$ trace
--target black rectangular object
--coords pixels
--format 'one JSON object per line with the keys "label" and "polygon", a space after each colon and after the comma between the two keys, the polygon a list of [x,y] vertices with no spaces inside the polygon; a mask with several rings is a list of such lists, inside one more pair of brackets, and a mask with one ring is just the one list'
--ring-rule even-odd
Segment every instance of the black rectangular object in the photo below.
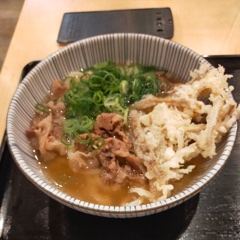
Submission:
{"label": "black rectangular object", "polygon": [[60,29],[57,40],[58,43],[68,43],[83,39],[89,37],[110,33],[138,33],[154,35],[168,39],[173,38],[173,20],[172,13],[170,8],[153,8],[149,9],[143,9],[121,10],[100,11],[90,12],[69,12],[64,14],[62,20]]}

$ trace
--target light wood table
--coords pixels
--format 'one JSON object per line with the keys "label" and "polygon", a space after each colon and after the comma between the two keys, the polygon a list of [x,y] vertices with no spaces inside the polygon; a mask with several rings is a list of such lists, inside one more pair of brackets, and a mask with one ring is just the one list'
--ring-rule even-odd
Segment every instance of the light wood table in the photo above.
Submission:
{"label": "light wood table", "polygon": [[153,8],[170,7],[172,11],[174,20],[174,36],[172,40],[186,46],[203,55],[230,55],[240,54],[240,45],[239,41],[240,37],[240,0],[234,0],[223,1],[215,0],[193,0],[189,1],[183,0],[96,0],[87,1],[81,0],[76,1],[72,0],[26,0],[19,18],[0,76],[0,144],[5,131],[7,110],[12,97],[18,85],[21,72],[24,66],[28,63],[34,60],[40,60],[62,47],[56,41],[63,15],[66,12],[108,10],[127,9]]}

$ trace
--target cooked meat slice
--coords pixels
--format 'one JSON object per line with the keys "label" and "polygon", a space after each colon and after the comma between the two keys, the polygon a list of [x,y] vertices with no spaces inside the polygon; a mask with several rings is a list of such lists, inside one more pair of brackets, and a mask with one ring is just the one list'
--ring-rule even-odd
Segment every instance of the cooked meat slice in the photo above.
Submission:
{"label": "cooked meat slice", "polygon": [[96,153],[85,153],[80,151],[76,151],[74,152],[68,151],[68,157],[70,166],[73,171],[76,172],[80,169],[82,168],[84,169],[88,169],[99,168],[100,164],[99,161],[96,156]]}
{"label": "cooked meat slice", "polygon": [[101,170],[101,177],[104,183],[111,183],[126,184],[128,179],[142,184],[146,182],[146,178],[145,178],[144,174],[140,173],[136,173],[129,165],[126,165],[120,166],[119,162],[117,161],[113,158],[110,162],[109,160],[109,165]]}
{"label": "cooked meat slice", "polygon": [[50,135],[50,137],[49,135],[45,144],[45,146],[47,150],[48,151],[52,151],[57,153],[61,156],[67,155],[66,154],[66,146],[54,136],[52,135]]}
{"label": "cooked meat slice", "polygon": [[128,152],[126,152],[120,149],[120,150],[115,151],[115,153],[117,157],[119,160],[120,162],[120,159],[124,159],[125,163],[129,164],[132,168],[140,172],[144,172],[145,169],[144,168],[142,163],[141,162],[140,158],[136,157],[135,155],[131,154]]}
{"label": "cooked meat slice", "polygon": [[96,122],[94,128],[94,132],[97,134],[102,136],[106,138],[111,137],[117,138],[125,143],[129,149],[132,148],[132,143],[129,137],[123,130],[123,126],[124,126],[123,122],[123,118],[121,115],[114,113],[102,113],[96,118]]}
{"label": "cooked meat slice", "polygon": [[97,117],[96,122],[94,128],[94,132],[105,137],[105,143],[103,147],[99,150],[98,158],[101,164],[102,168],[102,173],[101,175],[104,182],[109,183],[123,183],[127,180],[133,180],[141,183],[145,181],[144,173],[145,169],[141,163],[140,159],[131,154],[132,150],[132,144],[130,139],[123,130],[123,117],[115,113],[102,113]]}
{"label": "cooked meat slice", "polygon": [[107,183],[112,182],[119,183],[123,183],[127,180],[132,180],[143,183],[145,181],[144,172],[145,170],[139,159],[130,153],[127,145],[122,141],[115,138],[105,138],[105,144],[99,152],[98,156],[97,156],[102,166],[102,177],[103,181]]}
{"label": "cooked meat slice", "polygon": [[98,115],[96,119],[96,122],[94,128],[94,132],[99,135],[107,133],[108,134],[113,134],[116,129],[118,129],[122,128],[123,124],[123,120],[122,116],[114,113],[103,113],[99,115]]}
{"label": "cooked meat slice", "polygon": [[63,114],[63,113],[65,110],[65,106],[63,102],[61,101],[53,102],[55,101],[49,101],[46,105],[53,111],[57,113],[59,113]]}
{"label": "cooked meat slice", "polygon": [[42,121],[38,123],[34,130],[38,139],[39,145],[38,149],[43,157],[47,152],[46,147],[46,145],[47,139],[51,131],[52,123],[52,114],[48,114],[50,115],[48,116],[42,120]]}
{"label": "cooked meat slice", "polygon": [[63,96],[63,95],[68,89],[69,88],[60,81],[62,80],[56,80],[52,83],[50,96],[51,100],[55,100],[62,96]]}
{"label": "cooked meat slice", "polygon": [[26,134],[32,144],[33,147],[40,152],[42,159],[47,160],[53,159],[56,155],[57,154],[62,155],[62,156],[66,154],[66,147],[57,137],[53,135],[53,132],[57,132],[55,127],[53,127],[53,119],[54,121],[52,114],[49,114],[49,115],[37,123],[37,121],[33,123],[37,124],[32,126],[26,131]]}
{"label": "cooked meat slice", "polygon": [[35,130],[32,128],[30,128],[26,130],[26,135],[29,140],[31,145],[34,149],[38,149],[39,147],[39,143]]}

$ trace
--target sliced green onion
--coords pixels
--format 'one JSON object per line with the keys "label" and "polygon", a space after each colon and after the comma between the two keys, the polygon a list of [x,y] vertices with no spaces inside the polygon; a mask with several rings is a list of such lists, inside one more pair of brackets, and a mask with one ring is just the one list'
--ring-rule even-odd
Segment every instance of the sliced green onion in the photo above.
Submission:
{"label": "sliced green onion", "polygon": [[120,83],[120,92],[125,95],[127,95],[129,91],[129,84],[127,80],[122,80]]}
{"label": "sliced green onion", "polygon": [[133,92],[133,97],[135,101],[139,100],[141,97],[140,92],[141,94],[142,86],[142,82],[140,78],[135,78],[133,82],[132,90]]}
{"label": "sliced green onion", "polygon": [[63,124],[63,128],[65,133],[69,136],[74,139],[75,138],[77,134],[87,133],[92,130],[94,123],[94,121],[93,120],[88,118],[87,116],[83,116],[82,118],[78,119],[66,119]]}
{"label": "sliced green onion", "polygon": [[101,104],[103,101],[104,96],[102,91],[96,91],[93,96],[93,100],[97,103]]}
{"label": "sliced green onion", "polygon": [[39,103],[38,102],[35,106],[36,109],[44,113],[45,113],[49,114],[50,113],[50,109],[43,105]]}
{"label": "sliced green onion", "polygon": [[124,121],[124,125],[127,125],[128,119],[129,108],[125,109],[123,121]]}
{"label": "sliced green onion", "polygon": [[95,69],[100,69],[104,68],[108,66],[109,62],[104,62],[96,64],[93,66]]}
{"label": "sliced green onion", "polygon": [[92,89],[100,89],[102,85],[102,81],[103,81],[102,77],[96,76],[91,76],[89,79],[89,87]]}
{"label": "sliced green onion", "polygon": [[67,134],[62,134],[61,141],[64,145],[69,146],[71,145],[71,140]]}
{"label": "sliced green onion", "polygon": [[110,108],[113,106],[117,105],[119,102],[118,95],[116,94],[114,95],[112,95],[105,97],[103,103],[105,107]]}
{"label": "sliced green onion", "polygon": [[89,145],[89,150],[90,152],[99,150],[103,145],[104,147],[105,141],[105,139],[101,137],[97,137],[93,139],[92,140]]}
{"label": "sliced green onion", "polygon": [[[70,89],[64,94],[64,98],[66,109],[66,120],[64,124],[64,133],[71,138],[85,142],[90,145],[92,141],[81,139],[77,139],[79,134],[86,133],[90,134],[93,128],[94,122],[97,115],[103,112],[109,113],[112,112],[117,113],[123,116],[125,125],[126,124],[129,110],[129,105],[141,99],[144,95],[149,94],[156,95],[164,89],[161,85],[162,81],[158,79],[155,67],[146,67],[135,65],[119,66],[111,62],[104,62],[93,65],[95,66],[82,71],[82,76],[66,78],[69,83],[70,81]],[[167,92],[169,87],[167,86]]]}
{"label": "sliced green onion", "polygon": [[75,139],[81,143],[83,144],[87,144],[91,142],[92,138],[91,139],[91,135],[92,134],[88,133],[88,137],[85,139],[82,138],[78,135],[77,134]]}

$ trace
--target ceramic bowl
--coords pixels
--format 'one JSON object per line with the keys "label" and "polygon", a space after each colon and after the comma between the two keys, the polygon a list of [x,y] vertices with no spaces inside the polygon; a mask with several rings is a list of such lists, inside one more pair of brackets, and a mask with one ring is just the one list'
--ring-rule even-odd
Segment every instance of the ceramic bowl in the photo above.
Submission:
{"label": "ceramic bowl", "polygon": [[153,36],[138,34],[108,34],[85,39],[71,44],[59,50],[40,62],[23,80],[20,84],[13,97],[9,108],[7,120],[7,133],[9,146],[14,159],[17,165],[26,177],[42,191],[52,198],[69,207],[87,213],[100,216],[121,218],[138,217],[157,213],[166,210],[183,202],[197,194],[204,187],[218,174],[227,160],[233,147],[237,129],[237,124],[235,124],[217,147],[217,155],[210,159],[200,172],[194,176],[190,184],[184,188],[181,192],[165,200],[144,205],[136,206],[111,206],[99,205],[79,200],[72,197],[64,193],[48,180],[41,170],[37,160],[34,157],[32,149],[26,136],[25,132],[29,125],[34,112],[34,103],[42,101],[46,95],[50,88],[51,83],[56,79],[62,79],[71,72],[83,68],[91,67],[93,64],[110,60],[117,63],[122,63],[129,61],[143,65],[153,65],[167,70],[173,74],[176,78],[186,81],[190,80],[189,71],[198,68],[200,64],[206,62],[204,58],[193,51],[172,41]]}

